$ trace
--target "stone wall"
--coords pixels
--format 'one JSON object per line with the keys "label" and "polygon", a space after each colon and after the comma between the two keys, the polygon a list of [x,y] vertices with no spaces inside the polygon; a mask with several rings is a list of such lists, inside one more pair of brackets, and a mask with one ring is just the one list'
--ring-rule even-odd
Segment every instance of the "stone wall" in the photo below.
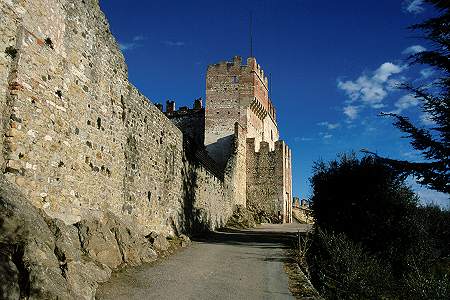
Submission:
{"label": "stone wall", "polygon": [[172,123],[128,82],[124,60],[109,30],[106,20],[95,2],[91,1],[28,1],[15,8],[13,17],[18,20],[15,47],[17,54],[13,61],[14,69],[10,70],[8,104],[12,112],[6,112],[5,118],[10,120],[6,135],[5,172],[8,179],[17,183],[25,194],[36,207],[41,208],[50,216],[62,219],[67,223],[74,223],[89,215],[110,211],[132,222],[141,224],[143,232],[167,230],[180,225],[182,135]]}
{"label": "stone wall", "polygon": [[[246,131],[236,122],[231,149],[231,154],[224,170],[222,176],[213,176],[214,172],[208,170],[212,167],[205,163],[205,159],[199,159],[187,165],[190,169],[186,170],[188,181],[190,185],[195,187],[193,194],[186,197],[186,199],[193,198],[187,203],[193,203],[192,218],[187,218],[193,222],[190,226],[192,231],[198,231],[214,229],[225,226],[228,220],[232,215],[238,204],[246,208]],[[204,154],[205,150],[197,151],[194,155],[198,157],[199,152]]]}
{"label": "stone wall", "polygon": [[[127,66],[96,0],[6,0],[0,2],[0,119],[3,124],[0,135],[0,141],[3,152],[0,158],[5,183],[20,194],[20,198],[10,200],[19,205],[30,205],[30,218],[51,227],[45,229],[48,239],[42,260],[24,266],[24,276],[50,268],[61,273],[49,295],[67,298],[92,298],[97,281],[107,280],[111,271],[125,264],[135,265],[152,259],[155,254],[145,237],[155,232],[164,236],[200,229],[209,230],[225,225],[236,204],[245,204],[245,135],[240,127],[230,135],[231,153],[221,179],[201,165],[183,146],[183,134],[167,117],[134,87],[128,81]],[[87,279],[92,289],[81,296],[77,290],[78,269],[89,274],[93,267],[100,276]],[[71,244],[74,236],[81,239],[61,250],[54,242],[66,230]],[[66,269],[60,269],[58,264],[70,266],[74,276],[69,276]],[[88,261],[68,257],[84,253]],[[46,284],[43,280],[35,283],[37,289]],[[51,281],[57,277],[40,273]],[[30,256],[19,255],[18,263]],[[30,234],[39,229],[30,226]]]}
{"label": "stone wall", "polygon": [[284,141],[279,141],[275,142],[275,150],[270,152],[269,143],[265,142],[260,143],[259,151],[254,151],[255,147],[255,139],[249,138],[247,141],[247,176],[247,207],[259,217],[259,221],[268,222],[292,222],[292,187],[291,170],[290,161],[291,163],[290,151]]}
{"label": "stone wall", "polygon": [[[49,215],[69,223],[76,223],[85,217],[109,211],[129,222],[138,224],[143,234],[153,231],[172,233],[183,229],[185,218],[184,209],[183,170],[185,166],[182,132],[128,82],[126,65],[114,39],[109,31],[107,22],[96,1],[77,1],[47,0],[43,1],[7,1],[2,3],[4,30],[2,50],[11,47],[17,51],[14,57],[2,52],[2,96],[2,118],[6,120],[4,168],[7,179],[16,183],[35,206],[42,209]],[[207,198],[210,203],[223,203],[221,195]],[[223,186],[215,185],[221,194],[225,193]],[[208,185],[215,180],[210,179],[201,181]],[[200,171],[200,177],[209,177],[206,173]],[[198,200],[204,195],[198,191]],[[206,189],[200,183],[198,189]],[[49,12],[48,7],[55,8]]]}
{"label": "stone wall", "polygon": [[236,122],[234,126],[234,141],[232,148],[231,155],[225,169],[225,175],[226,191],[228,191],[228,198],[233,199],[234,204],[246,207],[247,203],[247,154],[247,134],[246,129]]}
{"label": "stone wall", "polygon": [[172,111],[166,110],[165,114],[182,132],[184,137],[190,140],[191,143],[198,147],[204,147],[205,119],[205,111],[202,107],[189,109],[188,107],[182,107],[178,110]]}

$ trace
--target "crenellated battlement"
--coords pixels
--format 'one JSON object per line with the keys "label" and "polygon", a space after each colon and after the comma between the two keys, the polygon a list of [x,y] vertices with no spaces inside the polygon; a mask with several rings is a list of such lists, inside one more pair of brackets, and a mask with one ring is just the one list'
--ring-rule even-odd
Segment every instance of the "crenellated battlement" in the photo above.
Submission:
{"label": "crenellated battlement", "polygon": [[269,88],[268,83],[269,85],[268,78],[264,75],[264,71],[261,66],[257,63],[256,58],[252,57],[248,57],[250,58],[247,58],[247,67],[248,67],[250,72],[254,72],[259,78],[263,83],[267,89]]}
{"label": "crenellated battlement", "polygon": [[193,112],[197,112],[201,110],[203,110],[203,103],[202,98],[199,98],[194,100],[192,108],[190,108],[186,106],[181,106],[177,111],[176,106],[176,102],[173,100],[167,100],[166,103],[166,110],[164,113],[163,106],[161,103],[156,103],[155,106],[167,116],[169,117],[181,115],[185,115]]}
{"label": "crenellated battlement", "polygon": [[249,151],[255,153],[266,153],[279,154],[283,156],[283,157],[290,158],[291,156],[291,151],[287,144],[282,140],[275,141],[275,148],[274,150],[270,150],[270,145],[268,142],[264,141],[259,142],[258,147],[256,147],[257,145],[255,138],[248,138],[246,139],[247,145],[247,151]]}
{"label": "crenellated battlement", "polygon": [[267,77],[264,72],[261,66],[257,63],[256,58],[252,57],[247,57],[247,64],[245,65],[242,64],[242,56],[234,56],[232,61],[222,61],[218,63],[214,64],[208,66],[208,72],[216,72],[220,73],[227,72],[232,72],[234,76],[236,72],[240,72],[249,74],[253,73],[257,75],[268,91],[269,86],[269,82]]}
{"label": "crenellated battlement", "polygon": [[218,63],[209,65],[208,67],[208,71],[212,70],[217,71],[223,71],[225,70],[245,68],[247,66],[243,65],[242,64],[242,57],[238,56],[234,56],[232,61],[221,61]]}

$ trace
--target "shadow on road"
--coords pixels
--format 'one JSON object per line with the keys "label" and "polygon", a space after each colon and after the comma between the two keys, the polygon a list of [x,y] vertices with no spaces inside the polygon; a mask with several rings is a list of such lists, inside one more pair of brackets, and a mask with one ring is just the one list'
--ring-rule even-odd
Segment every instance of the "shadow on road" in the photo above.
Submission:
{"label": "shadow on road", "polygon": [[197,242],[213,244],[235,245],[250,246],[254,246],[260,248],[284,248],[289,246],[296,240],[296,233],[288,232],[259,231],[223,229],[221,231],[217,231],[204,234],[200,236],[196,236],[192,237],[192,240]]}

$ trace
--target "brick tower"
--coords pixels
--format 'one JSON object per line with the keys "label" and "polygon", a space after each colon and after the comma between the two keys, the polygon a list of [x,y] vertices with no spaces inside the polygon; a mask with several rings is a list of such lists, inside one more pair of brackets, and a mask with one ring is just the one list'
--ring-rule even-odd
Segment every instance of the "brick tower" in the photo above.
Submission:
{"label": "brick tower", "polygon": [[268,82],[264,72],[253,57],[247,58],[247,65],[242,65],[242,58],[236,55],[231,62],[221,62],[208,67],[206,79],[206,102],[205,125],[205,145],[209,153],[220,165],[224,166],[230,154],[234,131],[234,125],[237,121],[247,132],[247,138],[255,138],[255,144],[258,150],[260,141],[268,142],[271,150],[275,147],[275,143],[279,138],[279,132],[277,126],[275,109],[269,97]]}
{"label": "brick tower", "polygon": [[248,57],[246,66],[242,64],[242,58],[236,55],[231,62],[222,62],[208,66],[206,81],[205,140],[206,149],[211,157],[218,163],[219,167],[224,168],[233,149],[233,145],[236,122],[240,124],[246,133],[246,170],[239,170],[246,173],[246,203],[248,207],[266,217],[268,221],[292,222],[292,189],[291,151],[283,141],[279,141],[279,132],[276,119],[276,112],[269,95],[268,79],[254,57]]}

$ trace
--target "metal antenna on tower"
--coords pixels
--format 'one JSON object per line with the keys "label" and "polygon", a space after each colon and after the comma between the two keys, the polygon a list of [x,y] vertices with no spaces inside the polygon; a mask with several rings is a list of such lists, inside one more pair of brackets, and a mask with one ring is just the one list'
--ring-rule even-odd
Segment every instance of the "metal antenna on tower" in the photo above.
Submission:
{"label": "metal antenna on tower", "polygon": [[252,25],[253,21],[253,16],[251,11],[250,14],[250,25],[249,23],[250,27],[249,29],[250,31],[249,33],[250,37],[250,57],[253,57],[253,23]]}

